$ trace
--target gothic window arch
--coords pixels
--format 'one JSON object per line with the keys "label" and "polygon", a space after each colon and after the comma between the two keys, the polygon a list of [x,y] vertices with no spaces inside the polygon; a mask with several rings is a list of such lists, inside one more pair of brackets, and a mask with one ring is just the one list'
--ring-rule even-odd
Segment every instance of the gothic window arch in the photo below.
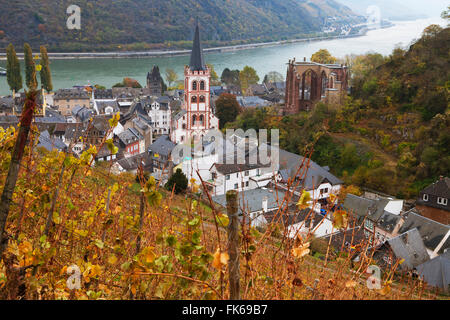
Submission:
{"label": "gothic window arch", "polygon": [[197,101],[197,97],[196,96],[192,96],[191,101],[192,103],[196,103]]}
{"label": "gothic window arch", "polygon": [[192,120],[194,126],[195,124],[197,119],[196,115],[193,115]]}
{"label": "gothic window arch", "polygon": [[205,90],[205,81],[202,80],[200,83],[200,90]]}
{"label": "gothic window arch", "polygon": [[201,102],[205,102],[205,96],[201,95],[203,96],[200,96],[199,101]]}
{"label": "gothic window arch", "polygon": [[202,115],[200,115],[199,120],[202,125],[203,125],[204,120],[204,116]]}
{"label": "gothic window arch", "polygon": [[195,91],[197,90],[197,81],[193,81],[192,86],[192,90]]}

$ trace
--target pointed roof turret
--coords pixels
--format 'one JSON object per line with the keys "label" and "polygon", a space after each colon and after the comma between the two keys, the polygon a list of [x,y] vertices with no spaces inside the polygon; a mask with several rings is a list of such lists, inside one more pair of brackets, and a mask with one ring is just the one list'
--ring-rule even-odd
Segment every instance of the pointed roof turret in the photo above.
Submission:
{"label": "pointed roof turret", "polygon": [[200,40],[200,34],[198,21],[197,19],[196,24],[195,32],[192,51],[190,61],[190,67],[191,71],[197,71],[206,70],[203,56],[203,52]]}

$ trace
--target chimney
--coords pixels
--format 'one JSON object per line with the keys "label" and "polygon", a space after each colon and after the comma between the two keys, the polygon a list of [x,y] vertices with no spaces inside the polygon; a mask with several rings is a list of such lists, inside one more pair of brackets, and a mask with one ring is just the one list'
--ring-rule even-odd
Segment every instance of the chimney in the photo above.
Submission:
{"label": "chimney", "polygon": [[265,195],[262,200],[262,208],[263,212],[267,212],[268,210],[268,199]]}
{"label": "chimney", "polygon": [[306,62],[306,57],[304,57],[304,62]]}

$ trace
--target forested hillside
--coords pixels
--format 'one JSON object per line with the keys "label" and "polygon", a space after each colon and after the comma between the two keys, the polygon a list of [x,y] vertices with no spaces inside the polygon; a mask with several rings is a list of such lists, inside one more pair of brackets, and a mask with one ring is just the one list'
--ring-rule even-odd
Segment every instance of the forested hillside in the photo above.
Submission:
{"label": "forested hillside", "polygon": [[66,21],[69,16],[65,9],[74,2],[68,0],[24,1],[12,2],[8,0],[0,0],[0,48],[5,48],[11,41],[15,46],[28,42],[34,46],[46,44],[54,51],[110,50],[141,49],[180,47],[187,47],[186,41],[191,41],[194,22],[197,16],[202,26],[204,40],[208,40],[206,45],[280,39],[284,39],[314,33],[320,31],[327,17],[335,17],[344,22],[358,21],[358,17],[348,8],[332,0],[190,0],[120,0],[114,1],[104,0],[92,1],[82,0],[75,2],[81,9],[81,30],[67,30]]}
{"label": "forested hillside", "polygon": [[275,109],[247,110],[228,126],[239,128],[280,128],[281,146],[292,152],[302,153],[305,146],[314,144],[313,160],[330,167],[332,172],[341,177],[347,182],[385,192],[401,197],[414,198],[421,189],[442,175],[450,176],[450,125],[449,102],[450,79],[449,70],[450,29],[432,25],[425,30],[421,39],[417,40],[407,51],[397,48],[388,58],[375,53],[359,56],[347,57],[353,76],[352,83],[353,87],[352,94],[342,106],[333,107],[318,103],[313,114],[303,113],[290,116],[280,117]]}

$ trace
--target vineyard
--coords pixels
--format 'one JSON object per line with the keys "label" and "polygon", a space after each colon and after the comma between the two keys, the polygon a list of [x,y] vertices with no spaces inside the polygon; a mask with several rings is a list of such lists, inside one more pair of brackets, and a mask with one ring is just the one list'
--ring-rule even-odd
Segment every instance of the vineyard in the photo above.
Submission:
{"label": "vineyard", "polygon": [[[382,289],[370,290],[366,284],[366,269],[372,262],[373,251],[369,250],[369,243],[351,243],[351,248],[358,248],[362,258],[358,264],[350,260],[355,255],[343,250],[338,254],[326,243],[322,260],[311,254],[312,235],[298,236],[295,241],[290,241],[285,230],[278,223],[287,212],[287,204],[292,199],[278,199],[281,205],[272,224],[265,229],[253,229],[245,218],[239,224],[238,248],[232,248],[228,236],[230,220],[226,208],[219,208],[210,201],[210,197],[194,187],[186,194],[178,195],[163,188],[157,181],[138,170],[138,174],[126,173],[116,175],[111,172],[111,162],[92,164],[93,155],[105,144],[110,145],[106,139],[98,146],[91,146],[79,159],[67,153],[36,148],[38,132],[32,123],[22,158],[8,213],[2,246],[3,255],[0,264],[0,299],[147,299],[230,299],[229,268],[231,251],[235,250],[239,258],[239,295],[241,299],[294,299],[435,299],[439,297],[421,282],[397,270],[402,261],[397,261],[392,268],[384,273],[381,280]],[[0,129],[0,192],[4,189],[19,129]],[[342,215],[335,223],[337,229],[355,225],[350,216]],[[119,119],[116,115],[110,121],[111,131]],[[300,199],[298,207],[305,207],[307,199]]]}

